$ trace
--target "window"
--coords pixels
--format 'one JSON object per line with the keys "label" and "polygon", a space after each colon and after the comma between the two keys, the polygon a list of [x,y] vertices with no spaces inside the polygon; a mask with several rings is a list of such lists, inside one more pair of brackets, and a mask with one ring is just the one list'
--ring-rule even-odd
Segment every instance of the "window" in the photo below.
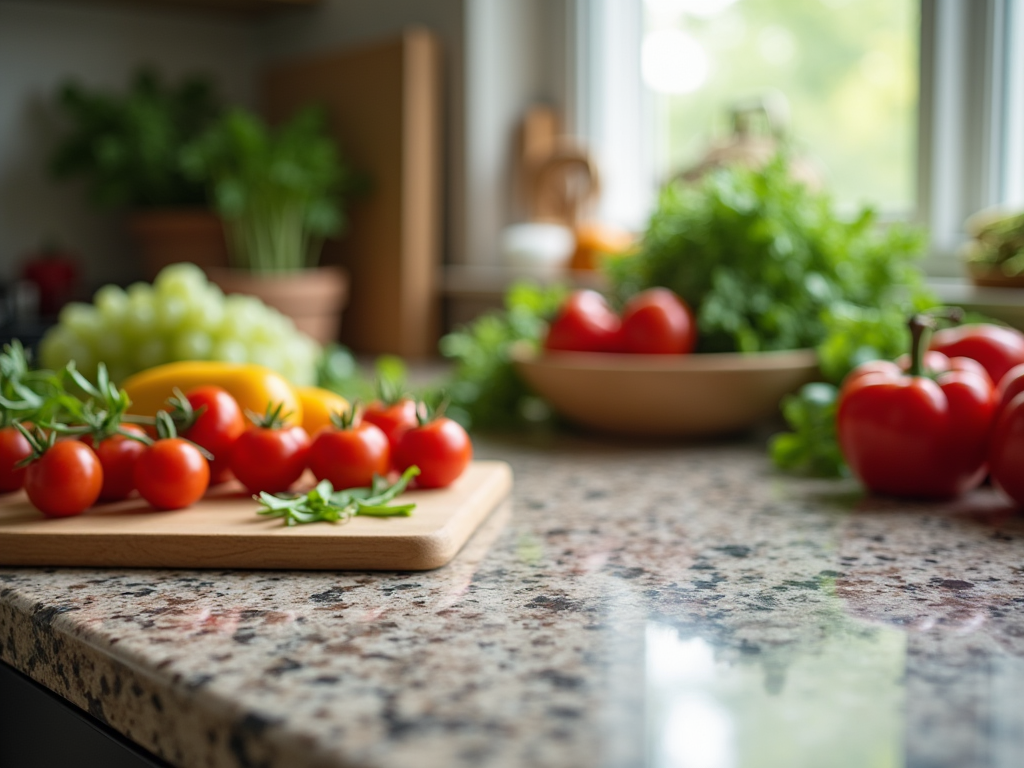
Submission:
{"label": "window", "polygon": [[572,0],[576,70],[575,129],[592,147],[605,177],[601,216],[641,229],[653,204],[655,188],[667,175],[695,160],[710,140],[724,134],[730,103],[757,93],[780,91],[786,96],[796,148],[820,162],[830,189],[842,204],[872,203],[890,215],[913,218],[928,227],[932,246],[927,268],[933,275],[963,276],[956,253],[964,240],[963,220],[976,211],[994,205],[1024,205],[1024,49],[1016,42],[1024,38],[1024,8],[1012,0]]}
{"label": "window", "polygon": [[915,142],[918,90],[918,5],[914,0],[644,0],[645,32],[640,53],[643,82],[654,94],[656,168],[664,177],[698,162],[713,141],[720,141],[732,131],[728,110],[762,103],[771,112],[774,131],[787,133],[795,152],[814,166],[841,206],[870,203],[886,211],[913,212],[915,199]]}

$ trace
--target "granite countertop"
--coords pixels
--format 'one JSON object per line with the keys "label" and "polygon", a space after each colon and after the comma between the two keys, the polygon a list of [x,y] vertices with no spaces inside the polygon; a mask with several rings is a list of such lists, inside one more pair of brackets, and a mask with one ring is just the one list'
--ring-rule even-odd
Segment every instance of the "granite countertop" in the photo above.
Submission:
{"label": "granite countertop", "polygon": [[657,446],[566,439],[543,445],[489,443],[478,453],[510,460],[517,477],[513,499],[490,518],[451,565],[424,573],[258,572],[64,569],[0,569],[0,659],[65,697],[160,757],[181,766],[702,766],[1017,766],[1024,761],[1024,520],[988,488],[941,506],[864,498],[852,482],[793,479],[774,473],[760,448],[745,444]]}

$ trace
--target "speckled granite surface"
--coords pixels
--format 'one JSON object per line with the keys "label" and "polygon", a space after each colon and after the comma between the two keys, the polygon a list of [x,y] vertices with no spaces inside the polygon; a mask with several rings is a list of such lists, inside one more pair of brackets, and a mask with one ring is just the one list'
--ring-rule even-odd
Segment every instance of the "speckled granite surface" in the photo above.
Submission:
{"label": "speckled granite surface", "polygon": [[480,454],[510,460],[517,474],[513,500],[490,519],[451,565],[428,573],[197,572],[0,569],[0,659],[59,693],[170,762],[184,766],[707,766],[1015,766],[1024,764],[1024,520],[987,489],[945,506],[863,499],[853,485],[779,477],[756,447],[741,445],[675,447],[565,441],[547,446],[487,445]]}

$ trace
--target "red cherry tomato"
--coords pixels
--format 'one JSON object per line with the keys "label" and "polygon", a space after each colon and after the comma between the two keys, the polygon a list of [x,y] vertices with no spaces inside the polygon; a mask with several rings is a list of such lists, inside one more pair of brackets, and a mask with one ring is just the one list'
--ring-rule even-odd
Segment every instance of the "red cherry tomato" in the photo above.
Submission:
{"label": "red cherry tomato", "polygon": [[347,428],[326,428],[319,432],[310,449],[308,459],[309,467],[318,480],[328,479],[335,489],[370,486],[375,475],[385,476],[390,468],[391,454],[389,442],[384,432],[373,424],[365,421]]}
{"label": "red cherry tomato", "polygon": [[1024,363],[1024,333],[1007,327],[981,323],[961,325],[936,331],[933,336],[929,348],[951,357],[966,357],[978,361],[986,370],[993,382],[998,384],[1006,373],[1015,366]]}
{"label": "red cherry tomato", "polygon": [[231,452],[230,467],[237,479],[252,493],[262,492],[277,493],[286,491],[304,472],[310,447],[310,438],[303,428],[297,425],[268,428],[252,425],[238,437]]}
{"label": "red cherry tomato", "polygon": [[17,464],[32,454],[32,449],[27,439],[13,426],[8,426],[0,429],[0,494],[18,490],[24,486],[25,467],[18,467]]}
{"label": "red cherry tomato", "polygon": [[466,431],[456,422],[446,417],[440,417],[423,425],[407,430],[400,439],[393,461],[395,468],[402,471],[415,464],[420,470],[420,474],[416,479],[416,486],[424,488],[439,488],[448,486],[460,476],[471,461],[472,455],[472,444]]}
{"label": "red cherry tomato", "polygon": [[544,345],[547,350],[590,352],[611,352],[618,351],[620,347],[621,322],[601,294],[591,290],[578,290],[570,295],[551,324]]}
{"label": "red cherry tomato", "polygon": [[134,480],[141,496],[155,508],[165,510],[181,509],[192,504],[203,496],[209,485],[210,472],[208,462],[195,446],[180,438],[167,438],[158,440],[147,448],[135,463]]}
{"label": "red cherry tomato", "polygon": [[404,398],[392,404],[376,401],[367,406],[363,414],[363,421],[370,423],[380,428],[384,433],[388,440],[392,453],[396,447],[401,434],[410,428],[417,426],[416,404],[412,399]]}
{"label": "red cherry tomato", "polygon": [[[124,499],[135,489],[134,468],[137,459],[145,450],[147,446],[143,443],[120,434],[116,434],[101,441],[98,446],[94,446],[92,439],[88,437],[83,438],[83,442],[92,447],[103,468],[103,483],[99,499],[105,501],[112,501]],[[122,425],[122,429],[140,435],[146,434],[142,428],[134,425]]]}
{"label": "red cherry tomato", "polygon": [[230,453],[235,441],[246,430],[246,422],[242,411],[236,400],[227,390],[215,385],[204,385],[190,390],[185,394],[194,411],[199,412],[194,423],[182,432],[182,436],[207,450],[214,458],[210,465],[210,484],[214,485],[230,479]]}
{"label": "red cherry tomato", "polygon": [[685,354],[693,351],[696,343],[696,327],[691,310],[676,294],[665,288],[652,288],[634,295],[625,305],[622,316],[622,345],[625,352],[648,354]]}
{"label": "red cherry tomato", "polygon": [[103,483],[103,471],[99,460],[91,448],[77,440],[63,440],[55,443],[27,467],[25,475],[25,489],[31,503],[48,517],[66,517],[79,514],[97,502]]}
{"label": "red cherry tomato", "polygon": [[993,483],[1015,501],[1018,506],[1024,507],[1024,393],[1019,393],[1000,409],[992,436],[989,455],[990,473]]}

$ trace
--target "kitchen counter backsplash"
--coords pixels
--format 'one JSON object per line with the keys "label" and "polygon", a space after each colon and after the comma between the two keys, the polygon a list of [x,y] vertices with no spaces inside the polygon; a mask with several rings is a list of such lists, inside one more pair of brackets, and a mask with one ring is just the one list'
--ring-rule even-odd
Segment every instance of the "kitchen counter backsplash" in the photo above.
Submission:
{"label": "kitchen counter backsplash", "polygon": [[517,477],[512,499],[489,519],[451,565],[428,573],[379,573],[46,569],[0,569],[0,658],[160,756],[181,766],[675,766],[698,754],[717,756],[715,766],[820,766],[822,750],[838,756],[832,767],[890,759],[909,766],[1012,765],[1024,761],[1024,520],[989,488],[944,505],[865,499],[853,483],[787,478],[774,473],[759,448],[743,444],[665,446],[564,439],[545,445],[490,443],[477,453],[511,461]]}

